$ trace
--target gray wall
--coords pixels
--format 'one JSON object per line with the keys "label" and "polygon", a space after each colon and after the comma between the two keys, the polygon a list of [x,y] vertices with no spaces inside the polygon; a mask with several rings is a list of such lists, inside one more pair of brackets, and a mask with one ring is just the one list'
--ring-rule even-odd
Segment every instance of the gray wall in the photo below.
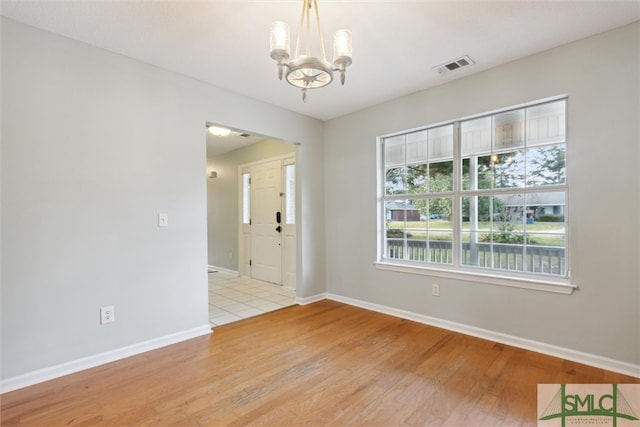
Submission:
{"label": "gray wall", "polygon": [[208,232],[208,264],[236,271],[240,270],[238,254],[238,236],[239,201],[238,166],[268,158],[296,151],[296,145],[272,140],[266,140],[245,148],[240,149],[207,159],[207,170],[214,170],[218,173],[215,179],[207,178]]}
{"label": "gray wall", "polygon": [[[327,122],[325,126],[325,212],[327,227],[326,250],[328,292],[339,295],[542,342],[638,365],[640,360],[639,194],[639,44],[639,24],[628,26],[498,67],[494,69]],[[580,287],[570,296],[449,279],[376,270],[376,140],[377,136],[561,94],[568,94],[568,168],[570,216],[569,235],[572,281]],[[441,284],[441,298],[430,296],[432,282]]]}
{"label": "gray wall", "polygon": [[[638,23],[324,123],[89,46],[3,19],[2,23],[1,298],[1,357],[3,379],[207,324],[207,200],[204,126],[207,121],[299,143],[300,198],[298,297],[328,292],[633,363],[640,363],[639,196],[639,28]],[[380,135],[564,93],[569,95],[570,236],[572,279],[580,288],[570,296],[375,270],[375,138]],[[117,322],[99,326],[99,306],[115,304]],[[169,212],[169,228],[157,228],[157,213]],[[430,283],[441,283],[441,298],[430,297]]]}
{"label": "gray wall", "polygon": [[[324,233],[322,144],[323,126],[321,122],[195,81],[124,57],[2,18],[2,211],[1,374],[3,379],[207,325],[207,188],[203,175],[206,167],[205,122],[211,121],[302,144],[301,167],[306,171],[300,183],[302,191],[301,260],[298,296],[309,296],[324,291]],[[99,325],[99,306],[115,305],[116,323]],[[169,228],[157,228],[157,213],[169,213]]]}

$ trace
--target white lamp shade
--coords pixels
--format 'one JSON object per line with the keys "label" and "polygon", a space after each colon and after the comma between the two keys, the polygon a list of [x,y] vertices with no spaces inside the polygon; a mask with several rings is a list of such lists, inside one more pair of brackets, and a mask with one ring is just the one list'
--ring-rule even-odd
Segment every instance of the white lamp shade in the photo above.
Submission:
{"label": "white lamp shade", "polygon": [[281,21],[275,21],[271,24],[270,31],[270,44],[271,52],[278,51],[283,51],[289,54],[290,52],[290,29],[289,25],[285,22]]}
{"label": "white lamp shade", "polygon": [[351,31],[344,29],[334,32],[333,55],[334,61],[343,58],[352,58],[352,42]]}

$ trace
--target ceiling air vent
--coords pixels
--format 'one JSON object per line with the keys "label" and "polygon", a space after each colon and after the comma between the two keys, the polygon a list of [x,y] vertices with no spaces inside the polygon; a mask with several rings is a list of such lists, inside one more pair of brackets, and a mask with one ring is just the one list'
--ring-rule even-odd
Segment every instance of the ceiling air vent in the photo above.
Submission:
{"label": "ceiling air vent", "polygon": [[467,67],[476,63],[468,56],[466,55],[459,58],[437,66],[432,68],[438,75],[443,75],[452,71]]}

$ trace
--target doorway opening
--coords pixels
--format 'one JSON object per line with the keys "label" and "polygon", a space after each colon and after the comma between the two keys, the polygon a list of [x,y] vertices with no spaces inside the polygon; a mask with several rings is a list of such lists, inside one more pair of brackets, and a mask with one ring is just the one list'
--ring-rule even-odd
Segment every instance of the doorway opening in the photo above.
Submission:
{"label": "doorway opening", "polygon": [[[232,130],[231,139],[207,135],[207,200],[209,287],[209,313],[210,323],[215,326],[266,312],[296,303],[296,268],[298,264],[296,207],[298,187],[296,177],[300,172],[296,165],[296,158],[300,151],[299,146],[271,138],[251,135],[247,132]],[[236,147],[233,141],[242,137],[243,146]]]}

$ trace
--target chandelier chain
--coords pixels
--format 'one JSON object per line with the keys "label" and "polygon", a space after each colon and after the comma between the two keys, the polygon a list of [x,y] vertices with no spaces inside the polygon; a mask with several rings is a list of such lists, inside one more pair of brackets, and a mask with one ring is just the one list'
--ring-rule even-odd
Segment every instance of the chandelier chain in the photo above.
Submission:
{"label": "chandelier chain", "polygon": [[322,34],[321,25],[320,26],[319,10],[317,4],[317,0],[313,0],[313,1],[315,8],[317,26],[319,37],[322,56],[322,59],[326,61],[326,55],[324,41]]}

